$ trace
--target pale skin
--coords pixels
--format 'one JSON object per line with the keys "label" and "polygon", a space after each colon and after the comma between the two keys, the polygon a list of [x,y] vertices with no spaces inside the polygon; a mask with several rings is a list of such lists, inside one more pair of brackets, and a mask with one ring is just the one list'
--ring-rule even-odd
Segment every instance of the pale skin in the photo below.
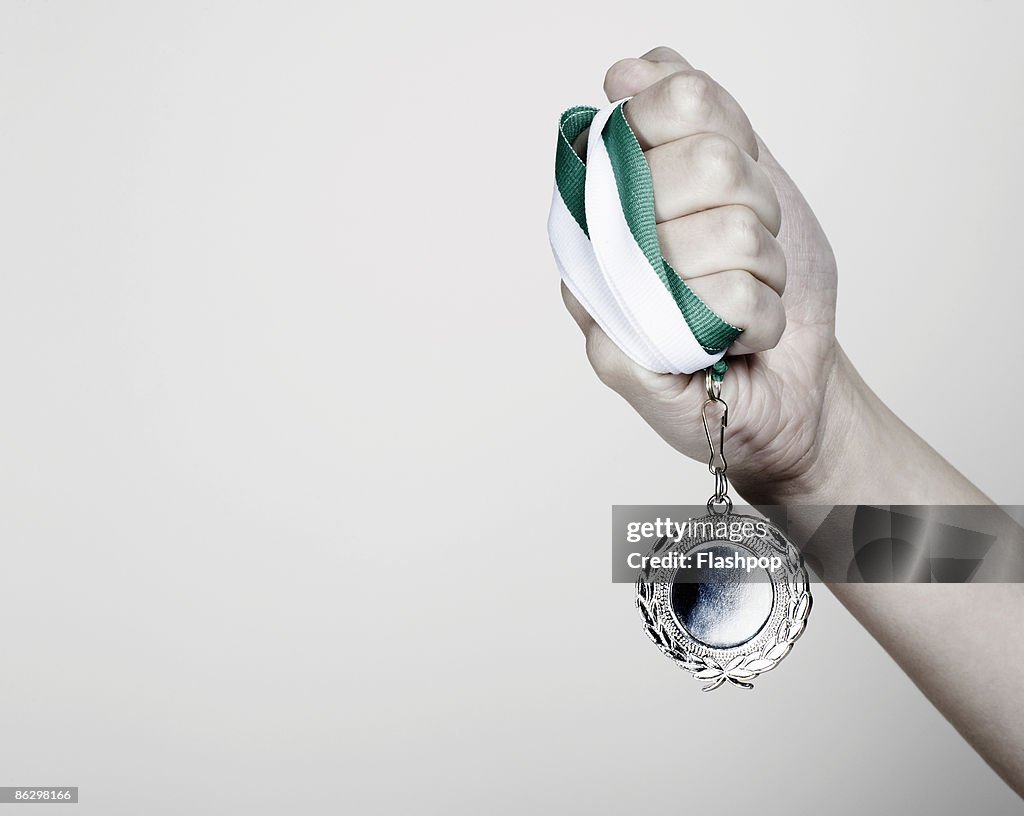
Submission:
{"label": "pale skin", "polygon": [[[729,430],[730,475],[735,490],[748,502],[762,504],[905,504],[952,505],[991,504],[990,500],[893,414],[862,380],[835,338],[837,264],[827,238],[803,196],[754,131],[741,107],[721,86],[670,48],[659,47],[642,56],[618,61],[607,72],[603,86],[610,101],[632,96],[624,112],[644,149],[654,184],[659,236],[664,256],[710,308],[744,332],[731,349],[723,395],[731,406]],[[1017,621],[1024,621],[1024,588],[1019,584],[842,584],[830,584],[830,589],[989,764],[1022,796],[1024,791],[1024,642]],[[563,285],[564,303],[586,337],[587,356],[600,379],[627,400],[664,440],[690,458],[708,460],[700,410],[706,398],[704,376],[655,374],[634,364],[602,331]]]}

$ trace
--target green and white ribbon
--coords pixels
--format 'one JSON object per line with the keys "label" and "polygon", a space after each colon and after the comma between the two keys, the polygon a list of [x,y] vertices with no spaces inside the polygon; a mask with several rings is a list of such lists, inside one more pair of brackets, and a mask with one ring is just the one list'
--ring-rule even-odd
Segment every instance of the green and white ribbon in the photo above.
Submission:
{"label": "green and white ribbon", "polygon": [[[562,277],[568,288],[603,330],[634,361],[648,370],[664,373],[693,373],[715,364],[742,331],[725,322],[700,300],[664,258],[658,242],[651,175],[640,145],[623,114],[623,99],[600,110],[583,106],[567,109],[560,118],[553,197],[548,226],[551,246]],[[573,151],[573,141],[589,126],[586,163]]]}

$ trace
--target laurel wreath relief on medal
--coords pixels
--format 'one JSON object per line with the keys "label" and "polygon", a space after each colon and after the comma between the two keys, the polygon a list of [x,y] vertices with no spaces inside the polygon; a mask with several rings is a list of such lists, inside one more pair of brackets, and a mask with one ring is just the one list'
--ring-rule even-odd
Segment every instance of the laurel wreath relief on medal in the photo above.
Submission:
{"label": "laurel wreath relief on medal", "polygon": [[723,664],[710,655],[699,655],[678,644],[659,617],[659,600],[654,597],[654,587],[650,580],[649,570],[645,569],[637,583],[636,605],[640,612],[647,634],[663,653],[699,680],[708,682],[701,691],[712,691],[727,683],[746,689],[753,689],[751,681],[759,675],[775,668],[788,654],[805,629],[811,606],[811,598],[806,571],[795,548],[790,545],[785,548],[787,565],[792,579],[786,583],[789,597],[785,618],[780,624],[775,636],[761,647],[748,653],[736,655]]}

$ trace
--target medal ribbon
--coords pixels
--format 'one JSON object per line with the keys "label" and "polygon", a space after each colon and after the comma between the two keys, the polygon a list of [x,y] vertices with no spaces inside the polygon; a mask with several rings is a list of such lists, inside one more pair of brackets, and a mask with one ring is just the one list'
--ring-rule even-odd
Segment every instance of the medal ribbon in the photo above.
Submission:
{"label": "medal ribbon", "polygon": [[[642,149],[623,113],[624,99],[601,109],[582,105],[566,110],[560,118],[555,167],[555,184],[548,224],[549,239],[562,279],[571,292],[617,346],[643,368],[662,373],[693,373],[716,364],[741,331],[721,319],[690,289],[661,253],[656,227],[653,183]],[[573,150],[573,141],[590,126],[585,163]]]}

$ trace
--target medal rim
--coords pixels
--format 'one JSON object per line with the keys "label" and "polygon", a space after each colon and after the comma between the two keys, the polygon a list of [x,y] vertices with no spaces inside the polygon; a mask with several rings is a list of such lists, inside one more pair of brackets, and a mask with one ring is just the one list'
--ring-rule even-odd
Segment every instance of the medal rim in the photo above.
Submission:
{"label": "medal rim", "polygon": [[[781,570],[769,571],[773,592],[772,609],[765,623],[746,641],[731,647],[713,647],[699,640],[688,632],[677,619],[671,603],[671,590],[678,567],[643,568],[636,584],[636,605],[641,615],[647,635],[666,656],[697,679],[707,683],[702,690],[710,691],[727,684],[746,689],[754,688],[752,681],[762,674],[775,668],[788,654],[805,629],[812,602],[808,577],[800,552],[782,531],[765,518],[729,512],[690,520],[689,533],[673,539],[661,538],[647,554],[662,556],[673,551],[684,555],[699,547],[716,542],[743,548],[756,555],[780,555],[783,559]],[[713,526],[749,522],[767,527],[764,535],[752,534],[740,541],[694,532],[702,522],[712,522]]]}

